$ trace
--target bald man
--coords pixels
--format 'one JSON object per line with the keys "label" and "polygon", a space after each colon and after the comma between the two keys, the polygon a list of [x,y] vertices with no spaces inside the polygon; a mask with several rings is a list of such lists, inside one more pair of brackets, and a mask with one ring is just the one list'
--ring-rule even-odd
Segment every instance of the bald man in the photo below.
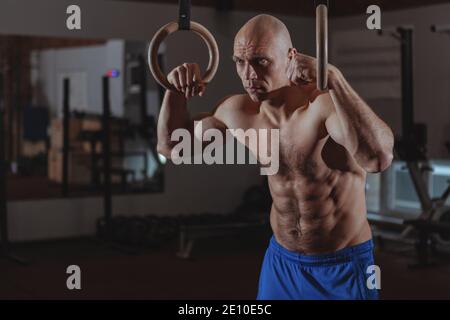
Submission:
{"label": "bald man", "polygon": [[[158,123],[158,151],[169,158],[176,142],[169,139],[176,128],[184,128],[198,135],[194,127],[194,120],[200,120],[204,131],[212,127],[223,132],[227,129],[279,129],[280,136],[278,173],[267,177],[273,201],[270,218],[273,234],[263,261],[259,282],[258,299],[377,299],[377,283],[366,284],[374,269],[373,248],[370,228],[366,217],[365,194],[366,172],[381,172],[389,166],[393,157],[393,135],[389,128],[356,93],[335,66],[328,64],[328,78],[329,90],[321,92],[315,89],[316,59],[300,53],[293,47],[288,30],[280,20],[268,15],[259,15],[249,20],[235,36],[233,61],[246,93],[232,95],[221,100],[212,112],[190,117],[186,102],[195,95],[203,95],[206,87],[202,82],[198,65],[186,63],[172,70],[167,79],[176,89],[166,91]],[[259,160],[257,151],[251,150]]]}

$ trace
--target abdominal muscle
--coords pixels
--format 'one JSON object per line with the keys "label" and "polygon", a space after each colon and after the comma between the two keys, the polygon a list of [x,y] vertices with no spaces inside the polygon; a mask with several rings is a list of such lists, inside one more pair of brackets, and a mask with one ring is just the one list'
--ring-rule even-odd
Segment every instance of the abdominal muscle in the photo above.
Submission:
{"label": "abdominal muscle", "polygon": [[371,232],[367,221],[364,190],[365,177],[358,173],[333,170],[326,170],[327,172],[321,177],[307,177],[292,175],[279,175],[269,176],[269,185],[273,201],[270,217],[270,223],[276,239],[286,249],[304,254],[317,254],[333,252],[343,248],[361,243],[371,238]]}

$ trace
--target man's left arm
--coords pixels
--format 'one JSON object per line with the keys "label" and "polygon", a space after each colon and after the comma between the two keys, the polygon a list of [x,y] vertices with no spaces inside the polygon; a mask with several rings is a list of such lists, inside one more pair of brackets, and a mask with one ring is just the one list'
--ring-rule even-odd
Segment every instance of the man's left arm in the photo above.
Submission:
{"label": "man's left arm", "polygon": [[393,157],[394,138],[391,130],[386,123],[381,120],[362,99],[355,91],[346,80],[342,74],[336,67],[329,65],[328,82],[329,90],[328,92],[332,102],[332,106],[326,118],[325,123],[327,130],[333,140],[345,147],[353,156],[356,161],[362,168],[368,172],[380,172],[386,169],[391,164]]}

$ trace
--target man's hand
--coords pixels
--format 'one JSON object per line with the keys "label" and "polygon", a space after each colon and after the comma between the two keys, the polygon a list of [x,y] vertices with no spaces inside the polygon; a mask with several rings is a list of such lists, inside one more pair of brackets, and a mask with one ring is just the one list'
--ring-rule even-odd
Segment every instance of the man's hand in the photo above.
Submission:
{"label": "man's hand", "polygon": [[199,66],[195,63],[185,63],[175,68],[168,74],[167,79],[170,84],[175,87],[178,92],[183,93],[186,99],[196,96],[203,96],[206,86],[202,79]]}
{"label": "man's hand", "polygon": [[[316,58],[303,54],[296,52],[290,52],[289,57],[290,61],[286,70],[289,80],[296,85],[305,85],[314,84],[316,81],[317,73],[317,69]],[[336,70],[338,69],[334,66],[328,63],[328,77],[332,77]]]}

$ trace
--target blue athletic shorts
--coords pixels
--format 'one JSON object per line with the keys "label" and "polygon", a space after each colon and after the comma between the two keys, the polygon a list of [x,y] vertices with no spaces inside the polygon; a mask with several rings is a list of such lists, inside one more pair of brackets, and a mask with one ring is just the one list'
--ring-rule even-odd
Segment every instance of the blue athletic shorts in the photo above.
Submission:
{"label": "blue athletic shorts", "polygon": [[309,300],[334,299],[378,299],[378,289],[369,289],[366,283],[368,278],[371,274],[366,273],[368,266],[374,265],[373,250],[373,244],[372,240],[353,246],[342,249],[330,254],[310,255],[304,255],[288,250],[280,245],[273,235],[265,255],[261,270],[257,300],[292,300],[305,299]]}

